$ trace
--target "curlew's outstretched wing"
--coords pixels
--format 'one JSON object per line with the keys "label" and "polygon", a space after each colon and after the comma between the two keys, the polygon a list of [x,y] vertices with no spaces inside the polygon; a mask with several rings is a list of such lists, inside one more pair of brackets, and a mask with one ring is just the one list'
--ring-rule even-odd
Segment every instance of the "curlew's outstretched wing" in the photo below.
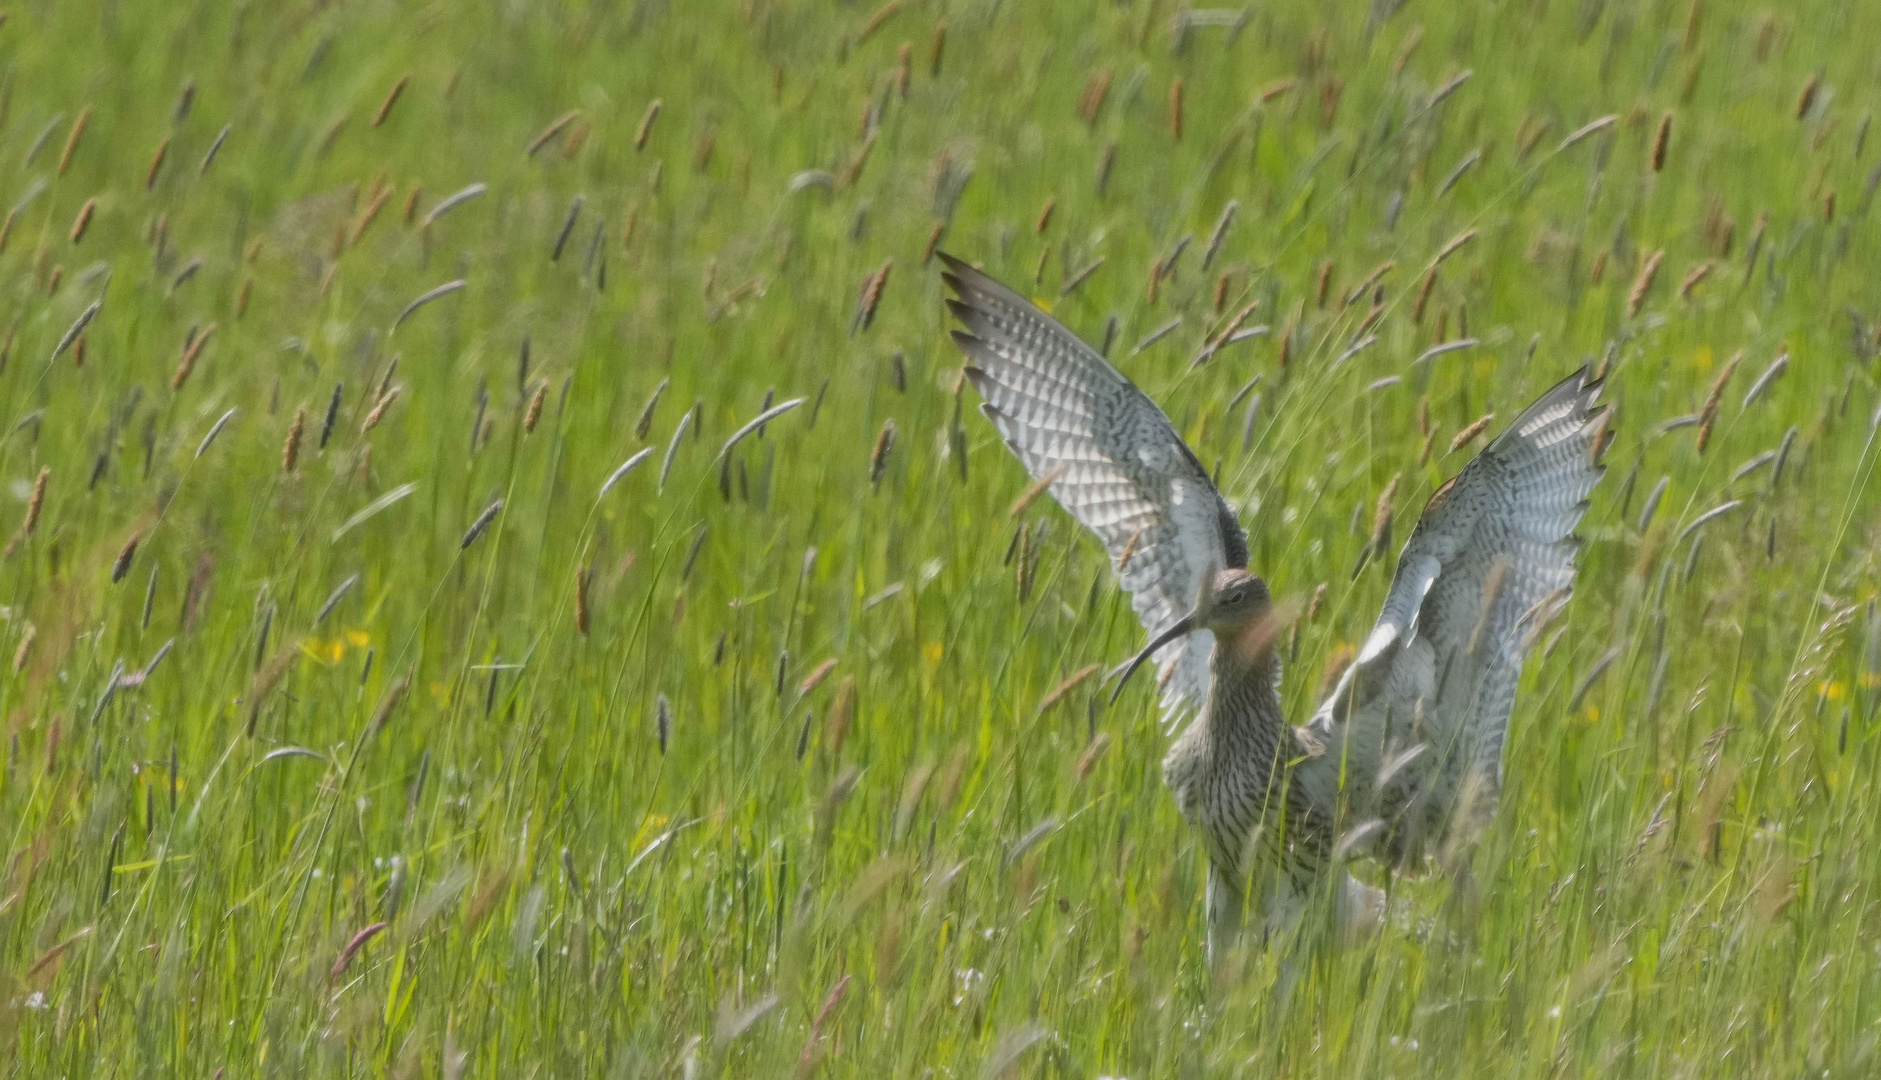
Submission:
{"label": "curlew's outstretched wing", "polygon": [[[1033,478],[1054,477],[1049,488],[1058,502],[1102,541],[1142,623],[1152,637],[1172,625],[1194,605],[1205,575],[1216,569],[1245,567],[1248,556],[1245,534],[1203,468],[1158,407],[1131,382],[1070,331],[1014,291],[944,252],[945,280],[957,296],[948,305],[965,328],[952,336],[971,361],[965,372],[984,399],[982,409]],[[1201,703],[1206,692],[1212,635],[1202,630],[1166,647],[1157,659],[1163,678],[1164,720],[1172,724]]]}
{"label": "curlew's outstretched wing", "polygon": [[1347,776],[1362,788],[1374,786],[1375,807],[1401,841],[1400,854],[1444,827],[1469,785],[1476,786],[1479,810],[1491,806],[1500,784],[1503,740],[1521,666],[1539,626],[1572,589],[1578,540],[1571,535],[1603,470],[1594,457],[1605,407],[1595,403],[1601,385],[1584,368],[1547,391],[1432,497],[1400,558],[1382,613],[1357,658],[1307,729],[1329,746],[1340,746]]}

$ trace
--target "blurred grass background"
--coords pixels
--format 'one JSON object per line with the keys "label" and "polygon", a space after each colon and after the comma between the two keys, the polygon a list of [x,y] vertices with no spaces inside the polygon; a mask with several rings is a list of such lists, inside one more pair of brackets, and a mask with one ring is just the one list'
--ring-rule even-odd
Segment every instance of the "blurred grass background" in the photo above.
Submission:
{"label": "blurred grass background", "polygon": [[[1323,4],[869,2],[128,5],[109,1],[17,5],[0,28],[1,531],[0,1036],[15,1075],[1234,1075],[1866,1075],[1876,1067],[1881,672],[1875,424],[1878,9],[1698,0]],[[1351,571],[1393,477],[1398,533],[1469,453],[1451,438],[1590,362],[1608,371],[1615,432],[1573,603],[1535,650],[1512,721],[1502,813],[1465,875],[1394,882],[1408,915],[1368,942],[1314,958],[1284,1003],[1260,949],[1211,974],[1201,957],[1201,855],[1159,781],[1164,740],[1145,686],[1108,708],[1088,668],[1126,657],[1141,633],[1100,552],[1046,499],[1010,516],[1027,480],[961,391],[931,248],[936,242],[1039,298],[1162,403],[1248,522],[1256,567],[1284,598],[1326,597],[1291,643],[1285,700],[1302,719],[1377,612],[1390,570]],[[1264,334],[1192,361],[1250,304]],[[720,444],[770,404],[804,399],[719,458]]]}

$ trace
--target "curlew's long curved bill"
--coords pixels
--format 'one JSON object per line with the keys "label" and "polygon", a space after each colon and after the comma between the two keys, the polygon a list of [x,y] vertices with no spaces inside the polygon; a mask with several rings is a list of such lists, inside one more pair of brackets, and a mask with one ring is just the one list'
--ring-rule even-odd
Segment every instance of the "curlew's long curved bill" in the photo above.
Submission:
{"label": "curlew's long curved bill", "polygon": [[1131,661],[1113,673],[1117,681],[1109,701],[1113,704],[1133,673],[1155,653],[1169,643],[1187,635],[1195,629],[1196,621],[1195,613],[1191,612],[1180,619],[1161,634],[1149,642]]}

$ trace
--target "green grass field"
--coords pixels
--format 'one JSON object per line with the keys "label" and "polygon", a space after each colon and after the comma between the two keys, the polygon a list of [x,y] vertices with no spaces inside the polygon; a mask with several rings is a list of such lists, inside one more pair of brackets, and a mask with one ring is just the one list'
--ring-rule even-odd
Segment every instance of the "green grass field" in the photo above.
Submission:
{"label": "green grass field", "polygon": [[[0,1073],[28,1076],[1864,1076],[1881,1069],[1881,483],[1876,476],[1881,66],[1876,6],[1719,0],[1264,3],[1204,12],[1163,0],[1106,2],[121,4],[33,0],[0,25],[0,544]],[[1392,479],[1400,542],[1431,491],[1469,457],[1451,438],[1591,361],[1609,371],[1614,433],[1572,604],[1534,650],[1511,723],[1502,811],[1463,873],[1397,880],[1399,919],[1360,945],[1313,952],[1282,1002],[1275,958],[1257,947],[1211,973],[1201,952],[1203,855],[1162,786],[1152,679],[1109,706],[1090,667],[1124,660],[1143,636],[1098,546],[1046,498],[1012,514],[1028,480],[962,390],[932,247],[936,240],[1048,305],[1162,403],[1248,522],[1254,564],[1283,599],[1326,598],[1291,640],[1285,700],[1301,722],[1378,611],[1390,567],[1351,572]],[[1190,362],[1251,302],[1269,334]],[[804,402],[718,455],[768,403]]]}

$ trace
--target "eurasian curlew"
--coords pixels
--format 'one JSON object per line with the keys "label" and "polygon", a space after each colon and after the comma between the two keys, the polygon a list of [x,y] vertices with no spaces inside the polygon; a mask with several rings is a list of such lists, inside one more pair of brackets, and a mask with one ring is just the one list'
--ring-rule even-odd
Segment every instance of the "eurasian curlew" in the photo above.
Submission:
{"label": "eurasian curlew", "polygon": [[1432,496],[1402,552],[1381,615],[1354,661],[1304,727],[1288,724],[1278,692],[1281,623],[1264,580],[1250,571],[1244,530],[1197,459],[1154,403],[1090,347],[1023,297],[959,260],[943,254],[952,311],[966,329],[953,332],[987,416],[1034,478],[1047,478],[1054,498],[1103,542],[1150,638],[1117,683],[1152,656],[1160,662],[1165,723],[1183,726],[1162,766],[1183,817],[1201,829],[1209,859],[1206,897],[1209,955],[1215,959],[1237,933],[1250,898],[1267,933],[1293,925],[1316,888],[1329,887],[1340,926],[1361,927],[1382,912],[1382,893],[1355,880],[1339,863],[1354,853],[1405,866],[1458,830],[1477,830],[1494,808],[1501,783],[1503,738],[1522,664],[1539,621],[1565,600],[1576,576],[1574,529],[1603,470],[1595,457],[1604,407],[1595,404],[1601,384],[1584,367],[1547,391]]}

